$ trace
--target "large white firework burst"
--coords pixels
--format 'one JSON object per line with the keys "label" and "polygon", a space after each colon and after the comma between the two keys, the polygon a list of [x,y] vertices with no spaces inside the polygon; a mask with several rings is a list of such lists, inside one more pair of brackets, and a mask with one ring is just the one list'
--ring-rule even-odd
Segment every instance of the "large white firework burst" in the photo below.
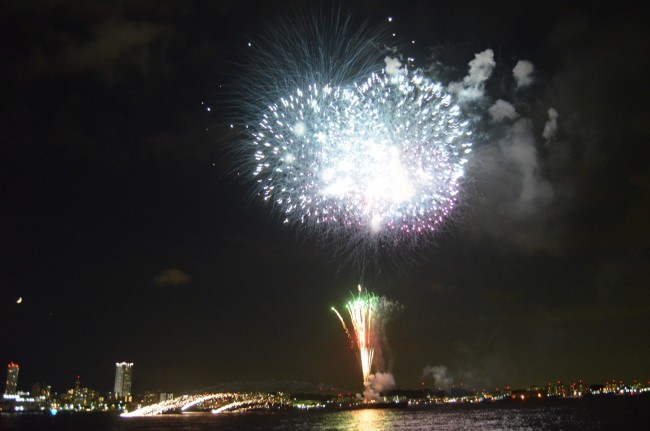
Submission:
{"label": "large white firework burst", "polygon": [[282,30],[266,48],[259,50],[256,65],[268,68],[268,75],[258,72],[258,80],[248,90],[249,101],[255,93],[261,101],[273,100],[252,111],[257,120],[248,123],[246,140],[243,146],[246,164],[262,198],[272,203],[286,223],[293,223],[335,238],[349,238],[353,244],[365,245],[426,237],[437,231],[457,205],[471,143],[469,123],[445,87],[427,77],[420,71],[401,66],[397,60],[386,57],[384,65],[378,62],[377,34],[354,28],[337,15],[333,25],[325,26],[317,18],[281,26]]}
{"label": "large white firework burst", "polygon": [[272,201],[285,216],[285,221],[313,225],[326,224],[336,229],[366,232],[370,235],[420,234],[434,231],[446,219],[456,202],[470,145],[468,138],[467,122],[463,120],[459,108],[441,86],[417,74],[401,73],[393,76],[373,73],[364,83],[343,87],[309,85],[306,89],[297,89],[269,108],[252,134],[252,144],[257,165],[253,173],[260,185],[264,199]]}

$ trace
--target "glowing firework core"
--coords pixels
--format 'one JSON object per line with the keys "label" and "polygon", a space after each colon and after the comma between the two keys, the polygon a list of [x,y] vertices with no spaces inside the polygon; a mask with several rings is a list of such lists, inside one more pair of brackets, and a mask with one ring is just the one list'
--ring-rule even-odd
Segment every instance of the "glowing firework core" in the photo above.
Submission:
{"label": "glowing firework core", "polygon": [[252,131],[252,142],[255,162],[254,175],[261,188],[262,198],[273,202],[285,215],[285,222],[299,222],[313,227],[326,225],[328,229],[366,232],[373,235],[416,234],[435,231],[455,206],[470,147],[468,125],[462,118],[460,109],[440,85],[417,73],[398,69],[400,73],[371,74],[363,83],[346,86],[312,85],[296,89],[269,107]]}

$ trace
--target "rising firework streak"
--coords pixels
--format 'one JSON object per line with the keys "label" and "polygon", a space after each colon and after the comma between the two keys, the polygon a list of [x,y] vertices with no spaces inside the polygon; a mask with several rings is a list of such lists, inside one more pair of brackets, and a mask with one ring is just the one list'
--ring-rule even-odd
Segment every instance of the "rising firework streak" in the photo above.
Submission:
{"label": "rising firework streak", "polygon": [[377,352],[381,352],[382,344],[385,340],[385,333],[386,325],[395,312],[401,308],[397,303],[384,297],[379,297],[365,290],[359,285],[358,295],[352,298],[346,305],[350,318],[353,331],[348,331],[348,327],[340,314],[333,306],[332,309],[338,316],[348,336],[353,340],[360,363],[362,372],[364,387],[368,385],[369,379],[373,366],[373,360]]}

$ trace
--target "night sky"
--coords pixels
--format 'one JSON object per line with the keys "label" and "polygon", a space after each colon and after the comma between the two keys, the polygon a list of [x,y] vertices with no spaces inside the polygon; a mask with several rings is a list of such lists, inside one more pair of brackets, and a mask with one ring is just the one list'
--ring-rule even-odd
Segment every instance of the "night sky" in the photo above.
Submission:
{"label": "night sky", "polygon": [[[232,89],[245,65],[247,42],[272,35],[267,28],[288,14],[312,10],[317,3],[280,1],[130,2],[72,2],[52,1],[4,2],[0,12],[1,82],[0,112],[0,361],[20,363],[19,390],[43,381],[62,393],[80,374],[83,385],[104,392],[112,390],[115,361],[134,362],[134,393],[154,388],[177,393],[229,382],[273,380],[305,381],[361,390],[360,367],[330,306],[342,308],[361,279],[360,270],[314,236],[282,223],[270,206],[252,197],[251,185],[238,176],[232,150],[239,144],[228,128]],[[394,18],[387,31],[396,32],[420,65],[437,61],[444,83],[462,80],[475,54],[492,48],[497,66],[485,89],[484,120],[477,125],[477,139],[459,209],[436,237],[424,247],[391,250],[363,272],[363,283],[374,292],[400,302],[405,308],[389,328],[392,370],[399,388],[420,388],[424,366],[445,366],[453,383],[480,388],[539,385],[556,380],[595,383],[613,379],[650,380],[650,169],[648,149],[650,133],[650,42],[645,15],[622,2],[606,6],[580,6],[575,2],[454,2],[369,0],[348,2],[343,12],[377,27]],[[487,110],[498,97],[514,105],[524,122],[533,159],[516,158],[511,124],[490,124]],[[533,84],[515,92],[511,71],[519,59],[534,63]],[[553,138],[543,137],[549,107],[560,113]]]}

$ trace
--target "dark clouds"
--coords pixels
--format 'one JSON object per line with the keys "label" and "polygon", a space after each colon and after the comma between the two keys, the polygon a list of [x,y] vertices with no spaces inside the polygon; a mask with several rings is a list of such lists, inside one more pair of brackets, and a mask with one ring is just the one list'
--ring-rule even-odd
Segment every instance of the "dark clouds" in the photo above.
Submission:
{"label": "dark clouds", "polygon": [[128,71],[122,69],[131,69],[140,73],[146,77],[152,73],[153,63],[156,53],[152,52],[155,44],[164,43],[163,38],[172,36],[165,33],[173,30],[149,23],[136,23],[123,20],[112,19],[95,24],[89,30],[90,34],[83,38],[66,40],[64,46],[56,46],[50,53],[46,54],[38,50],[33,52],[33,59],[35,72],[47,73],[61,73],[65,74],[91,72],[96,72],[104,79],[110,82],[126,79]]}
{"label": "dark clouds", "polygon": [[177,268],[172,268],[170,269],[166,269],[152,279],[154,283],[159,286],[176,286],[188,284],[191,280],[190,276],[181,270]]}

